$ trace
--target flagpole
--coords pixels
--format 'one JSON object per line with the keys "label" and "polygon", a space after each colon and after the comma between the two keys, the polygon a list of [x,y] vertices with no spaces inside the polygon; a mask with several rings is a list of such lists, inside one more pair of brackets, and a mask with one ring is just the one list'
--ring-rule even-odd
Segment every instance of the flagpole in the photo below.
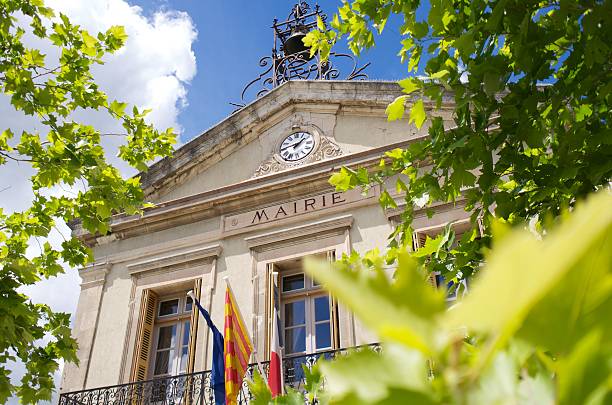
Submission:
{"label": "flagpole", "polygon": [[[281,390],[280,394],[282,395],[284,392],[284,374],[283,370],[282,351],[282,347],[279,347],[280,351],[279,355],[280,357],[280,376]],[[277,297],[280,301],[280,296],[276,297],[275,292],[278,287],[278,281],[279,273],[275,271],[272,273],[273,277],[273,291],[272,293],[275,301],[276,301]],[[279,329],[280,325],[278,323],[280,319],[276,318],[277,323],[276,327],[277,327],[276,333],[279,334]],[[279,308],[274,311],[280,311],[280,302],[273,302],[276,309],[277,304]],[[280,341],[281,336],[278,336]],[[280,316],[280,313],[277,314]]]}
{"label": "flagpole", "polygon": [[[212,332],[213,338],[213,348],[212,352],[213,356],[211,370],[211,383],[216,405],[221,405],[226,404],[224,368],[224,339],[222,335],[211,320],[210,315],[201,305],[200,301],[196,297],[192,289],[186,295],[192,299],[193,307],[197,307],[199,314],[203,316],[209,328]],[[204,349],[207,351],[208,347]]]}
{"label": "flagpole", "polygon": [[[259,360],[258,359],[257,353],[257,349],[254,344],[253,347],[253,353],[260,375],[264,380],[267,386],[268,384],[268,380],[267,376],[265,372],[263,372],[263,366]],[[229,281],[229,276],[224,276],[223,279],[225,282],[227,287],[230,291],[233,297],[234,295],[235,298],[235,295]],[[246,373],[246,377],[249,381],[249,382],[253,383],[253,381],[250,376]]]}

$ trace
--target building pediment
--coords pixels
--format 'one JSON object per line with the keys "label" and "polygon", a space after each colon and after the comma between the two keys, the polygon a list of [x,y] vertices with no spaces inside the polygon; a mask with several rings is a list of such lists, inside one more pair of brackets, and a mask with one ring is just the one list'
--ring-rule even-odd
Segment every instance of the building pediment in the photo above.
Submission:
{"label": "building pediment", "polygon": [[[333,119],[337,114],[361,116],[374,116],[383,119],[386,106],[400,93],[397,84],[392,82],[350,81],[293,81],[285,83],[238,111],[176,150],[173,157],[164,159],[152,165],[148,172],[140,174],[146,197],[155,202],[173,199],[277,172],[291,169],[351,152],[343,150],[342,146],[335,138],[334,130],[337,122]],[[308,131],[316,137],[316,148],[306,157],[295,162],[282,159],[278,148],[283,139],[299,128]],[[244,169],[244,173],[228,176],[228,168],[214,174],[217,179],[228,178],[226,183],[192,188],[182,193],[177,189],[199,176],[206,176],[207,171],[238,152],[243,151],[244,157],[233,156],[240,164],[228,165],[232,175],[238,170]],[[253,150],[247,153],[246,149],[249,144]]]}
{"label": "building pediment", "polygon": [[[74,234],[92,244],[110,244],[122,239],[210,218],[251,210],[330,191],[328,180],[331,173],[342,166],[359,167],[376,165],[384,152],[397,147],[402,147],[428,134],[425,126],[418,130],[405,119],[392,122],[386,120],[385,108],[400,92],[396,82],[346,81],[288,81],[232,115],[175,151],[173,157],[156,162],[141,178],[146,199],[155,203],[155,208],[145,210],[144,216],[115,215],[111,222],[112,234],[106,236],[90,235],[76,222],[70,224]],[[293,156],[282,156],[284,146],[300,141],[288,137],[298,132],[312,134],[312,149],[293,161]],[[452,95],[445,95],[441,114],[447,123],[451,122]]]}

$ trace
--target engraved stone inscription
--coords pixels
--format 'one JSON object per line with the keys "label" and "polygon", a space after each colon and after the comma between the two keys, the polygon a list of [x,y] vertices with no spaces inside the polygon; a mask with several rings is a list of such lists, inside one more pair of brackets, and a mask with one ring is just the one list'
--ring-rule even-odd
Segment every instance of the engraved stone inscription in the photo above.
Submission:
{"label": "engraved stone inscription", "polygon": [[265,207],[255,210],[226,217],[224,221],[224,226],[225,230],[234,230],[266,223],[311,212],[323,210],[369,198],[373,195],[363,196],[359,190],[351,190],[346,192],[331,192],[271,206]]}

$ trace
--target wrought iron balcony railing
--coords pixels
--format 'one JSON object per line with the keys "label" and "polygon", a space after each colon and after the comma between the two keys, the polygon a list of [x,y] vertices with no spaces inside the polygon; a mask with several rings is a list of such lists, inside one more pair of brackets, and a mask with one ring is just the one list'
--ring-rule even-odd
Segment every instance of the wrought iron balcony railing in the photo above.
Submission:
{"label": "wrought iron balcony railing", "polygon": [[[211,371],[203,371],[194,373],[156,379],[140,382],[117,385],[60,394],[59,405],[214,405],[214,395],[211,385]],[[304,389],[305,377],[302,366],[310,368],[316,363],[319,358],[331,359],[348,352],[369,347],[376,351],[381,350],[378,344],[360,347],[327,351],[304,355],[283,358],[284,384],[299,390]],[[247,382],[260,367],[260,373],[268,374],[269,362],[264,362],[259,367],[256,363],[249,365],[244,383],[238,399],[239,404],[248,404],[252,398]]]}

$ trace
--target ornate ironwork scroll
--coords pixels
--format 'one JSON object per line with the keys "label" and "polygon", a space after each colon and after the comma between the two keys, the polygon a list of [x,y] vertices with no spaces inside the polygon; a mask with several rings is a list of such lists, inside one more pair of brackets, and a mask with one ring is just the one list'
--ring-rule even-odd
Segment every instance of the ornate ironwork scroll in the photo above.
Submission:
{"label": "ornate ironwork scroll", "polygon": [[59,405],[154,405],[214,404],[213,391],[211,387],[211,371],[194,373],[155,379],[147,381],[111,386],[61,394],[59,400]]}
{"label": "ornate ironwork scroll", "polygon": [[331,80],[335,79],[350,80],[364,80],[368,78],[365,70],[371,63],[359,65],[357,59],[351,54],[331,52],[327,60],[322,60],[317,53],[311,58],[310,51],[301,41],[307,32],[317,27],[317,17],[326,25],[327,16],[322,13],[318,5],[313,8],[306,2],[302,1],[295,5],[286,20],[281,22],[275,19],[272,27],[274,31],[274,45],[271,56],[266,56],[260,59],[259,66],[264,69],[261,74],[246,85],[241,94],[241,102],[231,103],[239,109],[243,107],[253,98],[259,98],[281,84],[291,80]]}
{"label": "ornate ironwork scroll", "polygon": [[[161,378],[145,381],[65,393],[61,393],[58,405],[215,405],[214,392],[211,385],[211,371],[204,371],[188,374]],[[310,368],[321,358],[332,359],[356,350],[371,350],[380,351],[379,344],[363,346],[289,357],[283,360],[284,384],[298,390],[303,391],[305,387],[305,378],[303,367]],[[253,400],[253,396],[249,389],[248,381],[253,379],[255,371],[267,376],[269,372],[269,362],[264,362],[260,364],[250,364],[238,397],[238,404],[247,405]]]}

